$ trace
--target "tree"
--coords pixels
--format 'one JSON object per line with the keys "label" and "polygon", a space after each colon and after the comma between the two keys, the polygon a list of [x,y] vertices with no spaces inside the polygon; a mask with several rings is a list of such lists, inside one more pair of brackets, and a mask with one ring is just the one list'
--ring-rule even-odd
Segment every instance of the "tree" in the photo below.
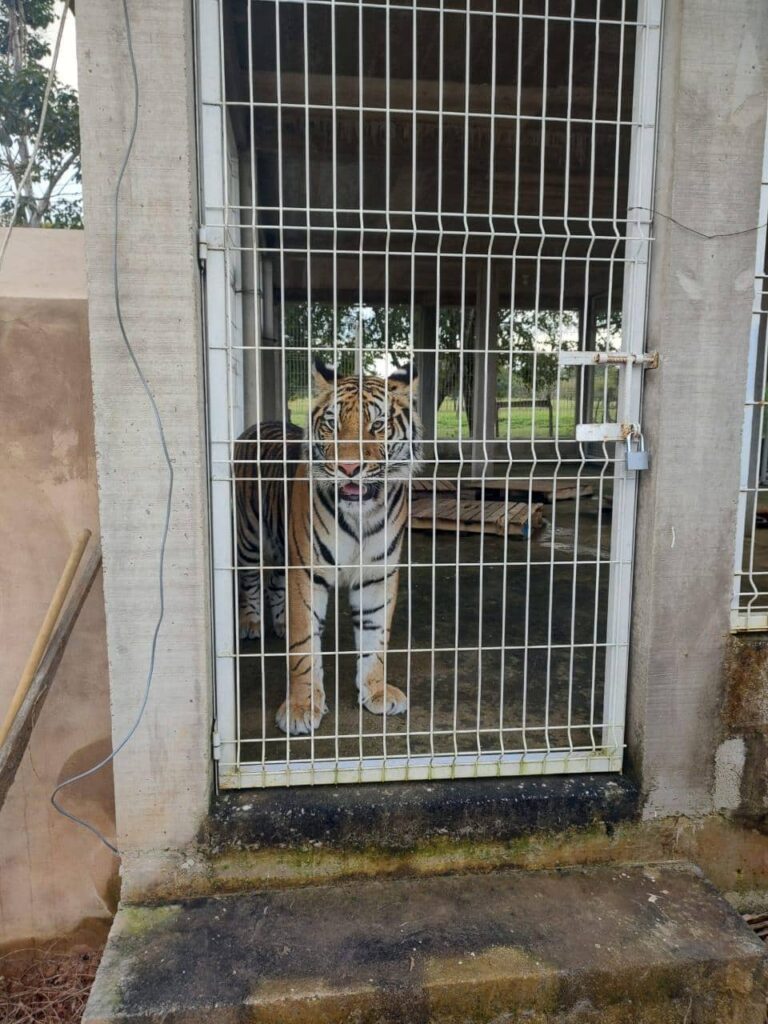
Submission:
{"label": "tree", "polygon": [[[15,193],[29,161],[38,127],[48,73],[45,63],[51,52],[44,33],[56,18],[54,0],[0,0],[0,154],[0,216],[7,225],[12,213]],[[26,226],[80,226],[82,222],[82,203],[78,187],[81,180],[77,93],[54,79],[49,99],[45,128],[37,153],[34,168],[22,191],[15,223]]]}
{"label": "tree", "polygon": [[[354,373],[359,334],[361,338],[362,368],[364,373],[376,373],[376,364],[386,350],[392,363],[397,367],[409,358],[411,343],[410,311],[408,306],[395,305],[391,307],[350,304],[338,306],[334,317],[334,305],[328,302],[316,301],[311,303],[311,313],[306,302],[286,303],[283,327],[286,351],[287,400],[306,392],[309,366],[308,352],[318,356],[329,366],[334,366],[341,375]],[[336,342],[336,354],[334,358],[334,337]]]}
{"label": "tree", "polygon": [[[355,373],[358,334],[362,335],[362,368],[365,373],[376,373],[376,362],[386,351],[393,366],[401,366],[411,360],[414,344],[410,306],[401,304],[389,306],[364,304],[338,305],[334,321],[334,306],[330,302],[316,301],[311,304],[310,317],[306,301],[287,303],[284,310],[284,335],[286,351],[287,400],[306,393],[308,374],[308,349],[331,365],[335,364],[341,375]],[[471,410],[472,378],[473,367],[471,356],[465,355],[461,374],[462,327],[465,346],[470,344],[474,329],[474,310],[470,306],[463,312],[457,307],[443,307],[440,311],[437,343],[439,350],[438,408],[446,397],[453,396],[458,405],[460,388],[464,402]],[[424,339],[427,349],[434,345],[434,339]],[[336,360],[334,360],[334,336],[336,340]]]}
{"label": "tree", "polygon": [[[309,350],[346,375],[355,371],[357,349],[360,344],[364,373],[373,373],[385,347],[395,366],[410,360],[413,342],[409,305],[339,305],[335,311],[332,302],[312,302],[310,312],[305,301],[285,304],[284,321],[287,399],[306,394],[309,371]],[[573,370],[560,367],[559,351],[579,347],[578,313],[570,309],[538,311],[502,308],[489,339],[491,349],[497,352],[496,392],[505,399],[508,387],[517,385],[530,397],[535,389],[537,399],[555,400],[559,381],[570,379]],[[438,354],[437,409],[450,396],[459,410],[463,406],[471,431],[473,414],[475,309],[469,305],[463,311],[458,307],[441,307],[436,338]],[[620,338],[620,313],[613,313],[609,325],[604,314],[597,324],[597,348],[617,346]],[[435,338],[424,340],[428,349],[435,345]],[[336,341],[336,357],[334,361],[334,337]]]}
{"label": "tree", "polygon": [[[570,310],[552,310],[544,309],[537,312],[529,310],[516,310],[513,317],[511,364],[513,373],[531,395],[535,389],[537,399],[544,397],[552,401],[561,375],[569,372],[560,370],[559,351],[578,347],[578,315]],[[505,311],[500,324],[500,333],[502,337],[509,334],[510,311]]]}

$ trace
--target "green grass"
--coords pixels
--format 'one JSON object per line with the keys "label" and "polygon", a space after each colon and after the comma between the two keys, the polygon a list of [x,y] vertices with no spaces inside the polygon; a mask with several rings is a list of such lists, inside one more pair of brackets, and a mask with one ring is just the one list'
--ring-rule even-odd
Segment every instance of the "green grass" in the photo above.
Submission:
{"label": "green grass", "polygon": [[[549,438],[549,414],[546,408],[538,408],[534,410],[527,408],[502,409],[499,415],[497,436],[503,440],[509,436],[514,439],[525,439],[531,436],[532,420],[535,416],[534,436],[539,439]],[[437,439],[450,440],[459,438],[459,418],[454,398],[446,397],[439,409],[437,415]],[[560,400],[560,411],[558,420],[557,409],[553,407],[553,424],[558,428],[558,437],[563,438],[573,437],[575,426],[575,409],[572,397]],[[306,430],[309,402],[306,397],[294,397],[289,403],[292,422]],[[469,427],[466,414],[462,409],[461,416],[461,437],[469,438]],[[509,424],[511,416],[511,429]]]}
{"label": "green grass", "polygon": [[[509,436],[514,439],[523,439],[531,437],[532,420],[534,424],[534,437],[544,439],[550,436],[549,421],[549,411],[545,408],[533,409],[529,407],[506,409],[502,407],[498,417],[497,437],[503,440]],[[437,414],[437,434],[439,439],[455,439],[459,437],[459,421],[455,401],[449,397],[444,400]],[[556,403],[553,403],[553,431],[557,428],[560,438],[573,436],[575,425],[575,415],[573,400],[561,400],[558,421]],[[466,414],[462,409],[461,418],[461,437],[469,438],[469,428]]]}
{"label": "green grass", "polygon": [[309,401],[307,397],[295,397],[288,402],[292,422],[303,429],[307,428]]}

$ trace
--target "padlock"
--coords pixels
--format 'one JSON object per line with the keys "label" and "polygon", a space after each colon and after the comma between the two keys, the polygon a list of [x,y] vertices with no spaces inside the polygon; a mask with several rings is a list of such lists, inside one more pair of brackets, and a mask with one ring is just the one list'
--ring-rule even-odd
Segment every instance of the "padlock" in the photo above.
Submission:
{"label": "padlock", "polygon": [[[650,463],[650,453],[646,450],[643,436],[641,432],[628,435],[626,441],[627,446],[626,463],[626,467],[628,471],[637,471],[648,470]],[[638,437],[638,448],[634,449],[632,445],[634,435]]]}

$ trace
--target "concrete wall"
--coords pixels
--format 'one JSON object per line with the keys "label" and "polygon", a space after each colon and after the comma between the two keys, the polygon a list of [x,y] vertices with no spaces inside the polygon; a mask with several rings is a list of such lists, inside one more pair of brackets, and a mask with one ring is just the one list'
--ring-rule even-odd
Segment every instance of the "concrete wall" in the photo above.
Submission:
{"label": "concrete wall", "polygon": [[[81,231],[15,230],[0,277],[0,516],[0,558],[2,585],[0,596],[0,708],[7,707],[75,536],[86,526],[99,536],[85,285],[84,239]],[[84,939],[105,929],[114,901],[117,861],[93,836],[61,817],[48,802],[56,783],[93,763],[110,748],[109,699],[103,602],[100,579],[87,599],[13,785],[0,814],[0,946],[23,945],[73,933]],[[111,835],[115,826],[112,775],[108,769],[67,792],[64,804]]]}
{"label": "concrete wall", "polygon": [[683,0],[666,4],[655,210],[707,234],[745,232],[708,240],[657,216],[652,264],[648,347],[661,352],[661,369],[647,374],[643,422],[654,461],[640,488],[630,686],[629,745],[645,791],[645,815],[706,813],[713,805],[715,750],[718,743],[735,538],[740,445],[755,262],[755,240],[768,89],[768,7],[763,0]]}
{"label": "concrete wall", "polygon": [[[125,891],[130,891],[136,872],[153,872],[151,850],[178,850],[195,835],[208,806],[211,777],[210,741],[212,706],[203,380],[203,357],[196,233],[197,201],[191,3],[187,0],[130,3],[134,46],[141,91],[138,134],[124,183],[120,228],[120,274],[124,320],[163,417],[176,477],[166,568],[166,618],[159,641],[154,684],[143,723],[115,766],[118,837],[123,857]],[[114,738],[122,738],[135,717],[145,684],[150,642],[158,610],[158,567],[167,478],[154,419],[117,329],[112,281],[113,206],[115,181],[127,141],[132,113],[132,83],[120,0],[78,1],[77,28],[91,349]]]}
{"label": "concrete wall", "polygon": [[[754,266],[754,235],[748,232],[708,241],[658,217],[650,297],[649,347],[661,351],[662,368],[648,375],[644,421],[654,467],[641,479],[629,720],[630,754],[644,785],[647,816],[711,810],[734,542],[741,422]],[[142,96],[139,131],[124,187],[120,261],[126,322],[166,423],[178,479],[168,555],[168,608],[152,697],[142,727],[116,767],[118,822],[128,893],[139,892],[162,867],[150,851],[179,851],[194,837],[209,801],[211,698],[201,324],[195,231],[197,223],[191,4],[186,0],[131,4]],[[130,124],[132,90],[119,0],[83,0],[77,4],[92,356],[114,733],[121,737],[139,704],[156,610],[157,560],[166,479],[151,413],[119,340],[110,271],[113,188]],[[704,232],[731,232],[756,225],[767,90],[768,10],[762,0],[682,0],[666,4],[656,209]]]}

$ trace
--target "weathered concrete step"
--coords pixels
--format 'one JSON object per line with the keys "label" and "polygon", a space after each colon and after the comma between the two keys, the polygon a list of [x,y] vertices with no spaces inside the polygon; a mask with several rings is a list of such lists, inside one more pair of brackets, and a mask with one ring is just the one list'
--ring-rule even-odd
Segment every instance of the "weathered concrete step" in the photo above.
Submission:
{"label": "weathered concrete step", "polygon": [[669,865],[639,868],[517,872],[363,882],[199,899],[161,905],[124,907],[119,911],[86,1012],[84,1021],[183,1024],[243,1024],[249,1022],[332,1024],[519,1024],[764,1024],[766,967],[765,948],[717,892],[689,866]]}

